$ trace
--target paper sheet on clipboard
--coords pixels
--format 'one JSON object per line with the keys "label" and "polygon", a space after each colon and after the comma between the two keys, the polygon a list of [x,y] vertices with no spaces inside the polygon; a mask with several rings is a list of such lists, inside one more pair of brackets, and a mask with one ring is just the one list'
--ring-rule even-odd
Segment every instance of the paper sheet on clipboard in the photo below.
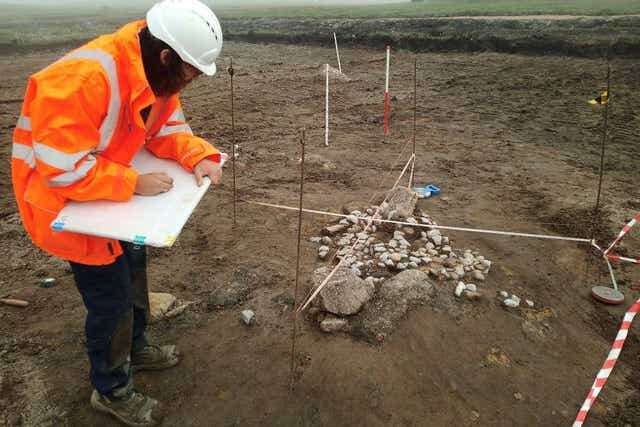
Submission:
{"label": "paper sheet on clipboard", "polygon": [[[165,172],[174,179],[173,187],[169,192],[150,197],[134,195],[130,201],[122,203],[110,201],[68,202],[51,225],[54,230],[72,232],[120,240],[138,244],[159,247],[169,247],[173,245],[186,222],[211,184],[210,180],[206,177],[202,186],[198,188],[194,175],[184,170],[178,162],[158,158],[143,148],[133,160],[132,167],[141,174],[155,172]],[[222,154],[222,164],[227,158],[227,154]]]}

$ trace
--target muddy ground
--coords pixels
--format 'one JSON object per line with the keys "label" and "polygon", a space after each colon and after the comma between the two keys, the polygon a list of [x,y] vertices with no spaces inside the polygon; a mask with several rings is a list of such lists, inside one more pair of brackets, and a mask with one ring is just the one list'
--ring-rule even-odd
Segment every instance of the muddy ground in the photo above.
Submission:
{"label": "muddy ground", "polygon": [[[626,300],[622,307],[605,307],[589,298],[590,286],[608,283],[603,264],[586,246],[573,243],[448,232],[456,247],[477,249],[494,263],[486,282],[478,284],[485,297],[475,302],[460,302],[453,297],[454,283],[437,282],[438,295],[431,304],[414,309],[382,344],[374,345],[344,335],[326,336],[307,318],[300,322],[296,356],[300,366],[293,394],[290,390],[291,299],[294,276],[296,215],[240,203],[237,229],[232,228],[231,176],[228,170],[221,186],[207,194],[172,250],[150,250],[149,272],[152,290],[169,292],[194,304],[180,317],[152,325],[151,334],[159,342],[176,342],[184,356],[180,365],[172,371],[136,374],[137,387],[164,402],[168,414],[164,425],[391,426],[569,426],[605,358],[625,309],[640,296],[638,267],[625,265],[616,269]],[[591,236],[591,222],[585,219],[594,203],[598,172],[601,114],[585,102],[603,88],[605,65],[599,60],[553,57],[458,53],[454,54],[419,54],[416,182],[439,184],[444,194],[419,203],[439,224],[585,237]],[[411,135],[413,53],[394,53],[390,88],[393,96],[390,144],[382,144],[383,49],[343,49],[342,64],[351,81],[333,84],[330,148],[323,147],[323,79],[316,73],[321,64],[333,60],[333,50],[316,47],[228,43],[216,78],[199,80],[184,93],[183,104],[194,130],[228,152],[231,144],[228,79],[223,63],[232,54],[236,68],[240,198],[295,205],[298,185],[299,128],[307,127],[308,153],[336,165],[334,169],[308,165],[304,206],[337,211],[346,203],[366,204],[373,194],[391,186],[401,167],[386,175]],[[0,425],[114,425],[110,419],[90,410],[88,364],[83,348],[84,309],[67,265],[36,250],[22,231],[11,194],[9,163],[11,138],[27,76],[64,54],[60,50],[0,56],[0,158],[5,166],[0,172],[0,293],[31,301],[25,310],[0,305]],[[606,210],[598,219],[599,244],[607,244],[627,220],[640,209],[637,186],[639,160],[637,102],[640,83],[637,61],[620,59],[613,62],[611,132],[603,197]],[[592,411],[587,426],[640,426],[640,343],[636,324],[610,381]],[[318,235],[327,218],[306,216],[303,223],[302,280],[306,292],[312,271],[322,264],[308,238]],[[235,307],[218,311],[206,303],[211,292],[236,280],[253,285],[247,301]],[[494,295],[501,289],[535,301],[534,309],[505,310]],[[254,308],[259,322],[249,329],[238,320],[241,308]],[[628,255],[640,254],[639,231],[634,230],[622,247]],[[45,290],[35,285],[43,277],[56,277],[57,286]]]}

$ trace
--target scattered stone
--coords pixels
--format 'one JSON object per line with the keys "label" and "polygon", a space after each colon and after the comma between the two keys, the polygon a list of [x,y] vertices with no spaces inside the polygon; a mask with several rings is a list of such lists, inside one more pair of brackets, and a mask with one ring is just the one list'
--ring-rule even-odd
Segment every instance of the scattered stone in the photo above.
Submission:
{"label": "scattered stone", "polygon": [[482,296],[482,294],[481,293],[477,291],[465,290],[464,295],[467,299],[472,300],[477,300],[481,298]]}
{"label": "scattered stone", "polygon": [[346,230],[348,222],[343,224],[341,220],[341,223],[329,226],[323,228],[322,233],[329,236],[337,234]]}
{"label": "scattered stone", "polygon": [[454,293],[456,297],[461,297],[466,288],[466,286],[463,282],[459,282],[455,289]]}
{"label": "scattered stone", "polygon": [[532,300],[526,299],[525,302],[526,303],[528,307],[533,308],[534,306],[534,302]]}
{"label": "scattered stone", "polygon": [[477,290],[477,286],[475,284],[471,283],[467,284],[466,285],[466,290],[473,292],[476,292]]}
{"label": "scattered stone", "polygon": [[452,248],[449,246],[443,246],[441,250],[442,252],[446,254],[450,254],[452,252]]}
{"label": "scattered stone", "polygon": [[389,258],[394,262],[400,262],[402,259],[402,255],[399,253],[392,253]]}
{"label": "scattered stone", "polygon": [[53,287],[56,283],[56,279],[51,277],[46,277],[48,278],[44,278],[39,281],[39,287],[47,289]]}
{"label": "scattered stone", "polygon": [[509,294],[505,291],[499,291],[499,295],[504,298],[508,298],[509,296]]}
{"label": "scattered stone", "polygon": [[322,244],[326,245],[327,246],[331,246],[333,243],[332,239],[330,237],[326,236],[323,236],[321,240]]}
{"label": "scattered stone", "polygon": [[149,302],[150,314],[152,321],[156,321],[163,318],[166,313],[172,308],[176,301],[176,297],[168,293],[163,293],[149,292]]}
{"label": "scattered stone", "polygon": [[[352,315],[360,311],[364,304],[370,300],[376,290],[373,284],[362,279],[352,271],[346,268],[340,268],[333,276],[327,285],[320,291],[319,296],[320,306],[326,311],[339,316]],[[314,271],[313,275],[313,279],[315,287],[319,286],[329,274],[331,270],[325,266]]]}
{"label": "scattered stone", "polygon": [[322,241],[322,237],[312,237],[308,240],[310,240],[310,242],[315,243],[320,243]]}
{"label": "scattered stone", "polygon": [[327,315],[320,323],[320,328],[323,332],[328,333],[334,333],[342,331],[346,329],[348,322],[346,319],[341,318],[331,315]]}
{"label": "scattered stone", "polygon": [[415,234],[415,230],[413,228],[409,227],[403,227],[402,229],[406,236],[413,236]]}
{"label": "scattered stone", "polygon": [[348,215],[346,219],[351,223],[356,224],[358,223],[358,217],[354,215]]}
{"label": "scattered stone", "polygon": [[515,300],[511,298],[508,298],[503,301],[503,303],[504,305],[511,308],[515,308],[519,307],[520,303],[520,301],[519,300]]}
{"label": "scattered stone", "polygon": [[244,323],[248,326],[252,325],[255,321],[255,314],[252,310],[246,309],[248,310],[243,310],[241,313],[241,318]]}
{"label": "scattered stone", "polygon": [[515,393],[514,394],[514,398],[519,401],[522,401],[523,399],[523,395],[521,393],[517,392]]}
{"label": "scattered stone", "polygon": [[471,273],[472,278],[479,281],[484,281],[485,279],[485,277],[482,272],[481,272],[477,270],[473,270]]}

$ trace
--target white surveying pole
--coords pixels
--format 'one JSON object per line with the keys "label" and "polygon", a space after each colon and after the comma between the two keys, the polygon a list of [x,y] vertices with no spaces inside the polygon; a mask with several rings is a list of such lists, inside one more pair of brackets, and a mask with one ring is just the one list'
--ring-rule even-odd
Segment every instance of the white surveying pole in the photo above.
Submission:
{"label": "white surveying pole", "polygon": [[342,73],[340,58],[338,44],[336,34],[335,32],[333,33],[335,45],[336,50],[337,60],[339,68],[339,72]]}
{"label": "white surveying pole", "polygon": [[326,64],[325,70],[326,78],[325,104],[325,146],[329,145],[328,139],[329,137],[329,64]]}

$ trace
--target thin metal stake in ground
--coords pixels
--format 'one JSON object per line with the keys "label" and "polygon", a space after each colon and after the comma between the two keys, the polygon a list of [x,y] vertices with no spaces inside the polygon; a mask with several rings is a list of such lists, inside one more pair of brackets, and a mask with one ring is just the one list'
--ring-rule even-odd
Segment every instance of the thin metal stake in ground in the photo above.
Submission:
{"label": "thin metal stake in ground", "polygon": [[413,157],[413,161],[410,174],[409,181],[409,189],[413,188],[414,172],[416,157],[416,130],[417,108],[417,59],[414,59],[414,93],[413,99],[414,103],[413,108],[413,121],[412,138],[413,152],[412,150]]}
{"label": "thin metal stake in ground", "polygon": [[234,99],[234,76],[233,59],[231,56],[230,61],[230,65],[228,69],[228,72],[230,76],[231,107],[232,133],[232,164],[233,186],[233,227],[237,226],[236,225],[237,209],[237,201],[236,178],[236,145],[235,122]]}
{"label": "thin metal stake in ground", "polygon": [[298,218],[297,249],[295,279],[293,316],[292,340],[291,347],[291,388],[293,391],[295,380],[295,370],[296,366],[295,359],[295,347],[297,331],[297,319],[299,279],[300,262],[302,227],[303,204],[304,184],[305,145],[306,141],[306,132],[303,127],[301,134],[301,152],[300,175],[299,211]]}
{"label": "thin metal stake in ground", "polygon": [[335,32],[333,33],[335,45],[336,50],[337,60],[339,68],[339,71],[342,75],[342,72],[340,58],[338,46],[337,37]]}

